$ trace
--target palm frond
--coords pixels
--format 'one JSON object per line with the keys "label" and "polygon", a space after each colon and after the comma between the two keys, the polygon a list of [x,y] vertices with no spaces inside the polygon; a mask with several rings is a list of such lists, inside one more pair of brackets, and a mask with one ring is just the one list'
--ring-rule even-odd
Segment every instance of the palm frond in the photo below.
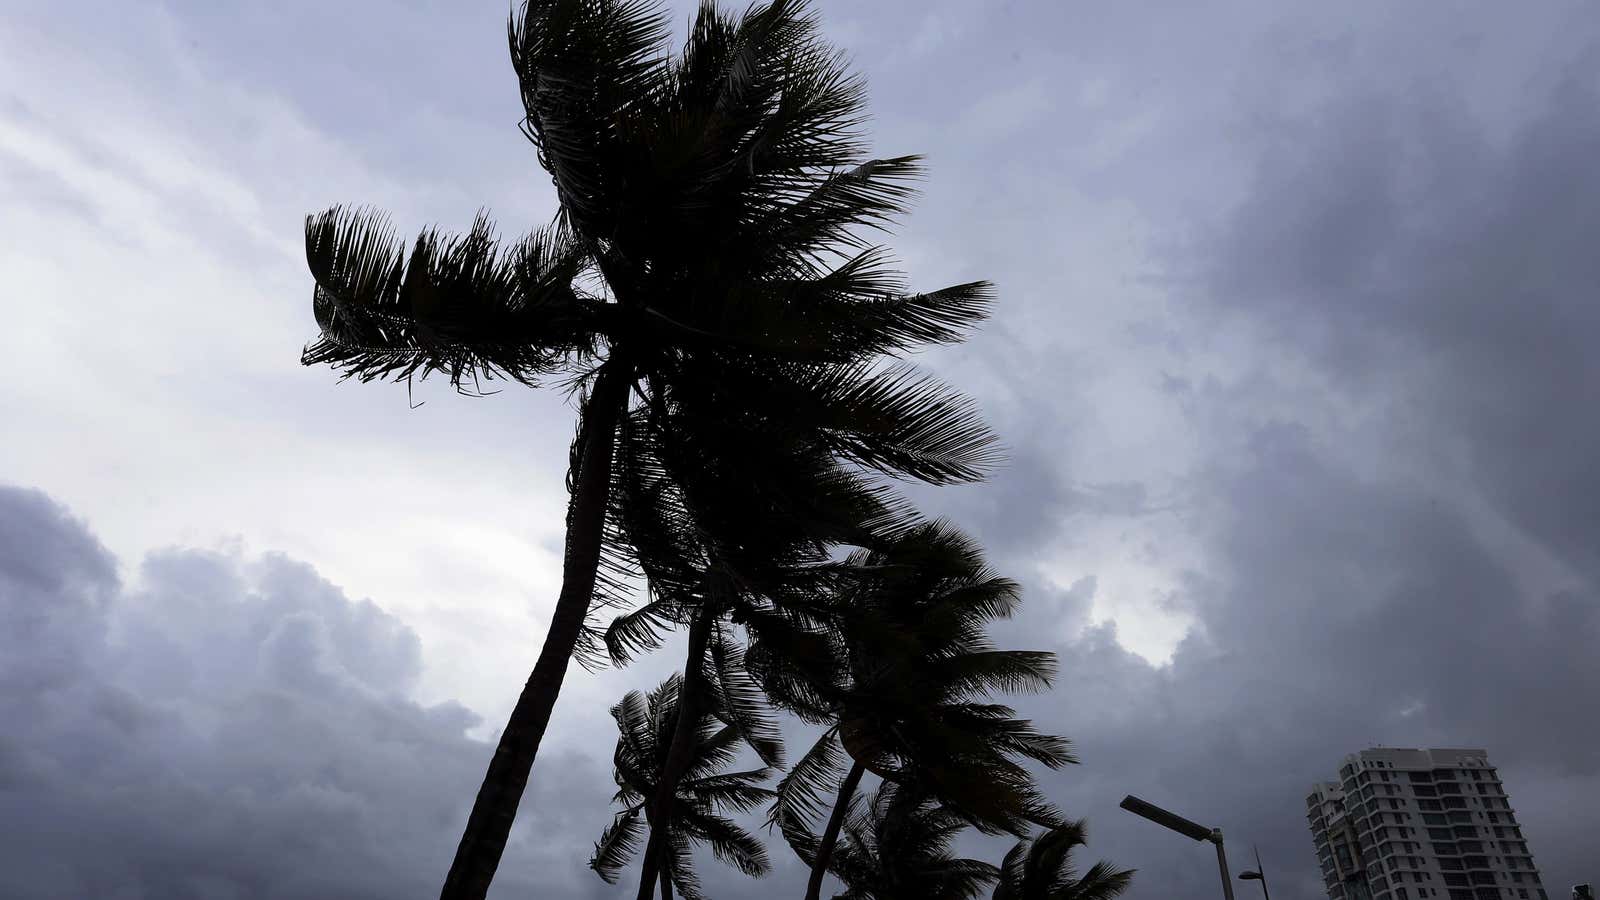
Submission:
{"label": "palm frond", "polygon": [[[658,636],[646,634],[647,627],[670,614],[670,605],[652,601],[651,612],[623,625],[625,632],[614,636],[611,625],[602,625],[605,612],[630,607],[642,593],[662,594],[656,587],[670,587],[672,580],[648,536],[663,527],[655,498],[662,489],[654,461],[650,458],[643,411],[631,408],[619,418],[612,468],[610,498],[603,523],[600,560],[596,572],[596,582],[584,627],[574,655],[587,670],[600,670],[606,664],[624,665],[635,652],[652,648]],[[569,472],[569,491],[580,462],[578,450],[583,439],[581,430],[574,443]],[[628,646],[627,639],[639,640],[639,646]]]}
{"label": "palm frond", "polygon": [[708,844],[716,858],[747,875],[759,877],[770,872],[770,864],[764,847],[759,840],[731,820],[721,816],[693,811],[686,811],[683,816],[682,825],[685,833]]}
{"label": "palm frond", "polygon": [[699,879],[693,868],[692,854],[688,835],[681,830],[670,831],[664,843],[664,852],[662,856],[662,875],[671,879],[673,885],[685,900],[704,900]]}
{"label": "palm frond", "polygon": [[658,753],[652,722],[649,699],[641,691],[630,691],[609,711],[618,724],[619,736],[619,747],[643,764],[651,763]]}
{"label": "palm frond", "polygon": [[1024,837],[1008,852],[1001,868],[1001,879],[993,895],[993,900],[1111,900],[1126,890],[1132,880],[1133,870],[1120,870],[1105,861],[1096,862],[1082,877],[1077,876],[1071,855],[1074,849],[1087,843],[1087,827],[1083,819],[1064,821],[1033,837]]}
{"label": "palm frond", "polygon": [[786,837],[811,834],[817,822],[829,807],[831,797],[837,793],[845,768],[845,757],[836,727],[826,730],[806,753],[777,784],[775,802],[768,816],[768,825],[777,824]]}
{"label": "palm frond", "polygon": [[617,814],[596,843],[588,866],[609,884],[615,884],[622,870],[638,851],[644,826],[638,807]]}
{"label": "palm frond", "polygon": [[806,2],[775,1],[763,7],[753,7],[740,22],[736,52],[729,60],[727,86],[717,94],[716,107],[723,116],[745,126],[753,123],[726,170],[748,175],[742,185],[752,205],[789,187],[791,183],[817,167],[841,167],[863,152],[862,126],[865,91],[862,79],[849,71],[843,55],[830,49],[820,38],[818,21]]}
{"label": "palm frond", "polygon": [[784,754],[782,734],[760,689],[745,670],[745,653],[731,638],[719,622],[710,642],[710,682],[715,700],[715,714],[738,729],[743,738],[767,766],[782,766]]}
{"label": "palm frond", "polygon": [[1043,797],[1026,771],[1001,757],[991,754],[986,758],[969,758],[941,766],[923,763],[918,766],[919,775],[926,778],[948,810],[982,833],[1023,835],[1036,825],[1051,827],[1064,821],[1063,814]]}
{"label": "palm frond", "polygon": [[614,618],[604,632],[604,643],[609,657],[613,663],[619,666],[625,665],[637,655],[658,648],[664,639],[663,632],[675,624],[668,618],[660,604],[652,602]]}
{"label": "palm frond", "polygon": [[1025,897],[1023,885],[1030,867],[1035,839],[1030,836],[1024,836],[1017,841],[1005,855],[999,868],[1000,872],[991,900],[1032,900]]}
{"label": "palm frond", "polygon": [[1054,769],[1078,763],[1069,740],[1061,737],[1043,734],[1037,731],[1029,720],[1016,718],[1010,708],[999,704],[960,703],[947,706],[942,710],[942,717],[946,725],[953,729],[982,735],[985,742],[995,750],[1032,759]]}
{"label": "palm frond", "polygon": [[[698,741],[693,749],[693,756],[683,775],[684,779],[692,780],[705,777],[735,762],[738,757],[743,738],[738,728],[730,725],[718,729],[710,735]],[[707,715],[708,722],[716,722]]]}
{"label": "palm frond", "polygon": [[905,367],[894,366],[879,370],[856,367],[834,367],[794,373],[790,395],[790,417],[816,422],[825,432],[833,448],[843,456],[869,468],[937,484],[977,481],[997,461],[996,438],[982,423],[974,401],[943,386],[937,380]]}
{"label": "palm frond", "polygon": [[774,270],[800,274],[810,269],[824,252],[837,248],[864,249],[870,245],[857,233],[864,227],[883,230],[892,218],[901,212],[915,193],[913,185],[923,175],[919,156],[906,156],[868,160],[827,176],[801,197],[789,203],[774,206],[765,216],[749,224],[750,253],[765,255],[764,264]]}
{"label": "palm frond", "polygon": [[649,693],[649,725],[656,754],[651,762],[659,774],[669,754],[678,722],[685,682],[682,674],[674,672]]}
{"label": "palm frond", "polygon": [[986,624],[995,620],[1009,618],[1020,605],[1020,587],[1012,580],[979,573],[973,577],[952,579],[940,587],[930,612],[938,618],[936,626],[955,634],[964,629],[970,632],[980,631]]}
{"label": "palm frond", "polygon": [[1003,693],[1039,692],[1048,689],[1057,671],[1057,662],[1054,653],[1040,651],[986,650],[959,654],[938,661],[933,665],[950,696],[981,696],[996,692]]}
{"label": "palm frond", "polygon": [[990,885],[996,884],[1000,876],[997,867],[984,861],[968,859],[953,859],[932,867],[938,887],[935,896],[943,900],[977,900]]}
{"label": "palm frond", "polygon": [[590,239],[611,234],[620,215],[627,215],[623,201],[636,136],[650,116],[645,110],[658,98],[668,71],[662,60],[662,45],[669,32],[665,8],[653,0],[527,0],[508,24],[508,40],[526,114],[524,129],[556,187],[565,219]]}
{"label": "palm frond", "polygon": [[759,770],[712,776],[684,781],[680,788],[680,794],[693,798],[694,802],[705,805],[709,809],[744,813],[749,812],[772,801],[776,795],[774,790],[760,785],[775,774],[774,769],[764,768]]}
{"label": "palm frond", "polygon": [[1077,883],[1069,896],[1069,900],[1111,900],[1125,892],[1130,886],[1136,870],[1128,869],[1119,869],[1104,860],[1094,864]]}
{"label": "palm frond", "polygon": [[884,900],[915,896],[943,900],[968,900],[996,881],[1001,871],[986,862],[955,857],[950,848],[965,824],[963,818],[937,803],[915,786],[884,782],[869,802],[852,810],[830,868],[848,885],[847,896]]}
{"label": "palm frond", "polygon": [[692,309],[675,309],[673,317],[653,307],[642,313],[650,322],[668,326],[684,345],[712,351],[813,363],[857,363],[886,354],[899,354],[929,344],[956,342],[986,317],[993,298],[992,286],[985,282],[966,283],[927,293],[906,293],[883,248],[869,246],[830,270],[808,271],[778,278],[736,282],[725,287],[722,304],[702,302]]}
{"label": "palm frond", "polygon": [[985,282],[965,283],[926,293],[906,293],[882,248],[871,247],[852,256],[832,270],[811,277],[763,282],[738,295],[739,311],[722,319],[732,347],[759,347],[763,352],[819,361],[851,363],[886,354],[898,354],[930,344],[954,343],[987,317],[993,298],[993,287]]}
{"label": "palm frond", "polygon": [[816,725],[831,721],[837,712],[834,698],[838,696],[839,660],[842,656],[838,636],[823,625],[809,621],[796,622],[790,615],[766,610],[746,610],[741,614],[749,639],[745,666],[771,701],[806,722]]}
{"label": "palm frond", "polygon": [[306,220],[306,260],[316,283],[312,308],[322,333],[302,354],[303,365],[329,364],[345,376],[364,381],[424,377],[438,371],[463,391],[468,383],[504,377],[530,384],[563,365],[570,356],[593,353],[593,305],[577,296],[572,283],[582,269],[582,256],[558,230],[539,231],[507,252],[496,242],[490,221],[480,213],[468,234],[448,237],[430,229],[419,236],[407,261],[390,225],[380,213],[337,206]]}

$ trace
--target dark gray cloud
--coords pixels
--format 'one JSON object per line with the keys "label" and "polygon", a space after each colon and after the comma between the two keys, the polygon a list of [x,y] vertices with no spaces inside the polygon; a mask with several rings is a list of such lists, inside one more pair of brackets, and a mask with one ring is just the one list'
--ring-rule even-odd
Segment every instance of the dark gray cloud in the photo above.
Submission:
{"label": "dark gray cloud", "polygon": [[[1227,830],[1239,852],[1258,842],[1282,896],[1322,895],[1300,806],[1310,782],[1329,777],[1343,754],[1369,746],[1485,745],[1500,765],[1553,897],[1593,875],[1595,813],[1578,801],[1600,786],[1600,727],[1586,711],[1600,691],[1600,583],[1595,576],[1598,421],[1589,408],[1600,384],[1590,347],[1600,336],[1591,235],[1600,210],[1593,27],[1581,24],[1546,41],[1547,58],[1504,74],[1510,95],[1472,94],[1466,59],[1503,63],[1467,39],[1399,61],[1373,32],[1284,28],[1284,53],[1249,57],[1258,82],[1236,97],[1231,142],[1248,176],[1223,218],[1182,240],[1165,285],[1195,306],[1170,314],[1177,357],[1160,365],[1198,460],[1173,491],[1198,550],[1173,599],[1196,626],[1164,667],[1127,653],[1106,625],[1062,645],[1061,691],[1023,707],[1079,742],[1086,765],[1053,779],[1057,794],[1091,818],[1097,851],[1142,869],[1138,895],[1200,897],[1216,893],[1210,852],[1114,809],[1123,792],[1134,792]],[[1020,477],[987,501],[947,500],[1009,564],[1024,565],[1056,536],[1094,521],[1071,513],[1080,493],[1062,467],[1040,465],[1041,453],[1081,468],[1083,454],[1024,439]],[[1050,632],[1036,607],[1005,631],[1013,643],[1039,645]],[[1049,601],[1055,591],[1032,578],[1030,596]],[[1147,501],[1099,516],[1138,516]]]}
{"label": "dark gray cloud", "polygon": [[1590,403],[1600,385],[1600,306],[1593,301],[1600,265],[1590,239],[1600,221],[1600,183],[1591,164],[1600,149],[1600,93],[1592,52],[1570,61],[1553,85],[1532,85],[1523,124],[1504,135],[1473,120],[1459,97],[1354,96],[1296,122],[1269,148],[1252,198],[1242,205],[1213,262],[1217,301],[1266,325],[1270,334],[1301,349],[1344,389],[1392,398],[1422,445],[1412,448],[1452,465],[1518,527],[1590,580],[1600,574],[1600,466],[1600,424]]}
{"label": "dark gray cloud", "polygon": [[[0,713],[10,725],[0,739],[0,813],[8,838],[0,848],[0,895],[21,898],[385,898],[423,894],[441,875],[490,747],[464,736],[477,717],[456,703],[420,706],[407,697],[421,669],[417,638],[410,629],[368,601],[351,601],[307,565],[282,557],[169,549],[149,556],[131,588],[119,580],[115,562],[84,526],[39,492],[2,488],[0,502]],[[495,896],[589,896],[592,878],[581,864],[603,820],[608,770],[604,757],[557,746],[525,802],[539,811],[519,825]]]}
{"label": "dark gray cloud", "polygon": [[1061,692],[1025,707],[1079,743],[1085,765],[1054,780],[1057,793],[1091,816],[1098,851],[1145,869],[1140,895],[1198,897],[1212,894],[1206,850],[1114,809],[1123,793],[1135,793],[1225,830],[1238,852],[1257,842],[1288,896],[1315,897],[1321,892],[1301,807],[1310,782],[1330,778],[1343,754],[1369,746],[1490,746],[1552,893],[1587,875],[1593,853],[1573,837],[1600,825],[1600,814],[1573,801],[1600,785],[1600,724],[1585,714],[1586,699],[1600,693],[1600,668],[1592,649],[1600,639],[1600,591],[1522,591],[1450,501],[1401,483],[1364,478],[1320,457],[1301,430],[1285,426],[1256,435],[1247,454],[1215,472],[1207,505],[1215,517],[1204,542],[1214,569],[1189,585],[1200,626],[1160,670],[1123,651],[1103,629],[1062,648]]}
{"label": "dark gray cloud", "polygon": [[[1181,320],[1193,345],[1214,341],[1217,321],[1249,330],[1255,356],[1232,381],[1211,376],[1185,384],[1185,413],[1207,452],[1189,479],[1203,562],[1182,591],[1198,625],[1165,668],[1151,669],[1096,633],[1063,649],[1066,712],[1038,712],[1082,740],[1089,784],[1064,778],[1061,790],[1105,811],[1124,788],[1221,826],[1240,841],[1257,841],[1298,897],[1321,893],[1297,799],[1345,753],[1368,746],[1486,745],[1501,767],[1553,897],[1594,874],[1594,851],[1576,837],[1596,828],[1596,814],[1579,800],[1600,786],[1600,727],[1587,711],[1600,691],[1600,587],[1595,566],[1600,430],[1591,408],[1600,380],[1590,347],[1600,336],[1600,312],[1592,300],[1597,265],[1588,238],[1600,213],[1600,184],[1591,167],[1600,135],[1591,52],[1583,50],[1522,73],[1520,104],[1486,119],[1454,86],[1374,85],[1349,72],[1351,86],[1302,107],[1269,107],[1275,126],[1245,142],[1257,173],[1246,195],[1190,261],[1207,275],[1188,287],[1208,303]],[[1177,897],[1207,894],[1205,848],[1162,848],[1177,839],[1113,811],[1098,816],[1110,850],[1128,860],[1149,859],[1140,889]]]}

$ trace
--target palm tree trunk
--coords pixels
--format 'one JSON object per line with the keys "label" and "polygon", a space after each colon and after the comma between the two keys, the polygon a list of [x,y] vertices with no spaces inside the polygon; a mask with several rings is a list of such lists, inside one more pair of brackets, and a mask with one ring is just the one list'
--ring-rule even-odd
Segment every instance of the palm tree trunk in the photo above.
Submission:
{"label": "palm tree trunk", "polygon": [[665,840],[665,833],[670,821],[670,807],[678,783],[688,766],[694,743],[694,729],[699,720],[699,704],[704,678],[704,659],[717,614],[711,609],[702,607],[690,626],[688,656],[673,736],[652,803],[656,812],[655,819],[663,827],[652,827],[642,866],[638,900],[650,900],[659,871]]}
{"label": "palm tree trunk", "polygon": [[808,883],[805,900],[819,900],[823,880],[845,816],[850,806],[850,802],[864,772],[864,765],[854,761],[842,784],[836,804],[819,843],[816,857]]}
{"label": "palm tree trunk", "polygon": [[541,652],[506,725],[478,793],[441,894],[441,900],[483,900],[497,868],[540,745],[562,685],[569,660],[579,639],[592,597],[603,540],[603,527],[608,503],[616,427],[627,402],[630,375],[615,355],[602,367],[580,417],[581,451],[568,509],[562,586]]}
{"label": "palm tree trunk", "polygon": [[670,877],[663,875],[660,879],[660,886],[661,900],[672,900],[671,881]]}

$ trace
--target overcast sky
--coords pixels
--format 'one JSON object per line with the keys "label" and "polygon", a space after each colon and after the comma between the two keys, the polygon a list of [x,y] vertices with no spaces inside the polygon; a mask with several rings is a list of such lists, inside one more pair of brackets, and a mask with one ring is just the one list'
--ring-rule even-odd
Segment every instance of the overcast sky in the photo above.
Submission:
{"label": "overcast sky", "polygon": [[[877,149],[927,154],[932,177],[893,244],[919,287],[989,277],[1001,287],[996,317],[971,343],[921,360],[979,398],[1011,457],[990,484],[917,493],[921,503],[975,533],[1028,596],[1005,641],[1062,655],[1059,688],[1019,705],[1078,745],[1083,764],[1044,779],[1052,798],[1090,823],[1090,853],[1140,869],[1131,898],[1215,898],[1209,850],[1116,809],[1130,792],[1224,829],[1239,865],[1256,842],[1280,900],[1322,896],[1303,804],[1312,782],[1332,777],[1344,755],[1372,745],[1485,747],[1499,767],[1552,900],[1600,874],[1600,353],[1600,173],[1600,19],[1589,2],[938,2],[826,0],[824,28],[869,77]],[[504,44],[505,2],[121,2],[7,1],[0,18],[0,718],[0,895],[25,898],[427,897],[443,876],[490,746],[535,656],[557,588],[572,411],[553,390],[461,399],[442,389],[346,384],[296,361],[313,328],[301,217],[339,201],[384,207],[403,229],[464,226],[484,206],[512,233],[548,220],[554,191],[516,127],[521,111]],[[570,676],[493,896],[619,897],[583,867],[608,813],[611,701],[673,667],[667,653],[624,671]],[[763,885],[704,864],[716,900],[798,893],[803,877],[775,838],[778,872]]]}

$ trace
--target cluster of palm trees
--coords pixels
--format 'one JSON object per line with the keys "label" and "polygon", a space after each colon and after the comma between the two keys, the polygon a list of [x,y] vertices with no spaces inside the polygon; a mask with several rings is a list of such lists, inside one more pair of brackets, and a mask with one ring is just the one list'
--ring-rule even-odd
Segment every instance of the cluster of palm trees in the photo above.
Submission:
{"label": "cluster of palm trees", "polygon": [[[531,139],[560,199],[554,223],[516,242],[501,242],[484,216],[461,236],[424,231],[407,252],[379,214],[338,207],[308,219],[306,244],[320,334],[303,357],[364,381],[444,376],[465,392],[493,379],[564,384],[577,398],[562,586],[540,656],[500,738],[442,891],[445,898],[483,898],[497,866],[570,660],[624,664],[680,628],[688,633],[682,674],[616,705],[618,814],[597,845],[592,866],[610,881],[639,856],[639,898],[699,895],[689,856],[698,842],[749,875],[768,870],[766,850],[733,816],[761,812],[811,870],[808,900],[832,871],[852,898],[972,897],[992,883],[999,898],[1112,897],[1129,875],[1101,865],[1076,879],[1065,855],[1083,833],[1038,793],[1026,762],[1054,768],[1073,761],[1065,740],[1041,734],[993,695],[1047,687],[1054,670],[1050,654],[995,648],[986,625],[1016,608],[1016,585],[987,571],[979,548],[946,523],[923,520],[893,487],[895,479],[942,484],[977,481],[996,460],[995,443],[970,400],[902,361],[915,348],[958,341],[987,313],[992,291],[981,281],[924,293],[910,292],[872,235],[902,210],[920,170],[916,157],[866,158],[862,82],[822,38],[805,0],[772,0],[735,16],[703,3],[680,54],[665,53],[670,21],[655,0],[528,0],[510,20],[509,39]],[[953,857],[950,843],[965,828],[1022,838],[1000,867]],[[787,769],[777,710],[821,730],[815,745]],[[759,759],[759,769],[724,772],[742,756]]]}

